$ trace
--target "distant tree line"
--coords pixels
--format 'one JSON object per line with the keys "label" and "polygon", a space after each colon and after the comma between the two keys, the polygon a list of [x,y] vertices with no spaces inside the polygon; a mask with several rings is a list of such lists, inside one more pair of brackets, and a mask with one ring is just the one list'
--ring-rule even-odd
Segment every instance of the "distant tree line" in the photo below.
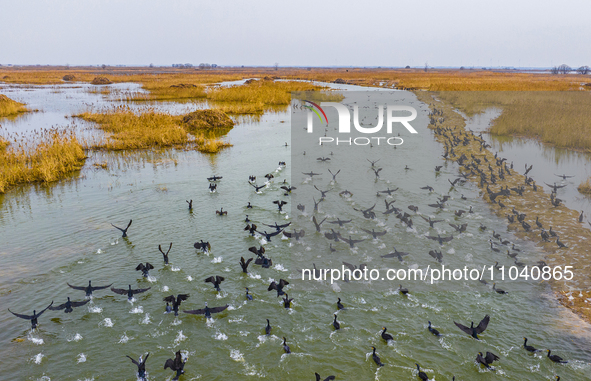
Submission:
{"label": "distant tree line", "polygon": [[576,69],[571,68],[569,65],[563,64],[558,66],[554,66],[551,70],[552,75],[553,74],[568,74],[573,71],[575,71],[579,74],[586,75],[591,73],[591,68],[588,66],[582,66]]}
{"label": "distant tree line", "polygon": [[[210,69],[215,68],[218,66],[217,64],[201,63],[198,66],[198,68],[203,70],[206,69]],[[172,67],[175,68],[192,68],[195,66],[194,65],[190,63],[185,63],[187,64],[172,64]]]}

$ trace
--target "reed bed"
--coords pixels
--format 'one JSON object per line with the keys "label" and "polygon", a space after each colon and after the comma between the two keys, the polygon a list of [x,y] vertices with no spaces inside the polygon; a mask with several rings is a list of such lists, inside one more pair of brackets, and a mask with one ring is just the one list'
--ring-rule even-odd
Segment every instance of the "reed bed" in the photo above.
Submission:
{"label": "reed bed", "polygon": [[585,181],[580,184],[577,189],[582,194],[589,196],[591,196],[591,177]]}
{"label": "reed bed", "polygon": [[29,111],[24,104],[13,100],[3,94],[0,94],[0,117],[13,116],[22,113]]}
{"label": "reed bed", "polygon": [[172,115],[165,113],[157,112],[150,108],[146,108],[137,114],[129,108],[124,106],[120,106],[100,113],[86,112],[75,116],[91,122],[97,123],[98,127],[106,133],[105,138],[97,142],[90,144],[88,148],[104,150],[125,150],[192,146],[202,152],[215,153],[232,145],[218,138],[234,127],[234,122],[225,114],[218,110],[198,110],[185,115]]}
{"label": "reed bed", "polygon": [[27,149],[25,143],[9,145],[6,139],[0,137],[0,193],[4,193],[13,186],[26,183],[49,183],[67,177],[82,167],[86,158],[83,147],[72,133],[54,130],[48,134],[32,149]]}
{"label": "reed bed", "polygon": [[134,113],[130,108],[121,106],[99,113],[86,112],[75,116],[85,120],[97,123],[98,127],[107,133],[106,138],[88,148],[97,149],[115,150],[134,149],[144,149],[154,147],[170,147],[187,143],[189,138],[186,132],[180,125],[180,117],[164,113],[156,112],[152,109],[148,109],[139,114]]}
{"label": "reed bed", "polygon": [[209,90],[207,96],[208,99],[216,102],[229,102],[251,104],[278,105],[288,105],[291,101],[291,92],[296,92],[318,90],[325,88],[307,82],[291,81],[281,81],[257,80],[240,86],[224,87],[216,87]]}
{"label": "reed bed", "polygon": [[545,91],[535,92],[476,92],[439,92],[438,97],[470,116],[481,112],[490,107],[497,107],[502,109],[501,115],[494,120],[490,128],[490,132],[497,135],[521,136],[535,139],[559,147],[587,151],[591,151],[591,93],[579,91],[565,92],[549,92]]}

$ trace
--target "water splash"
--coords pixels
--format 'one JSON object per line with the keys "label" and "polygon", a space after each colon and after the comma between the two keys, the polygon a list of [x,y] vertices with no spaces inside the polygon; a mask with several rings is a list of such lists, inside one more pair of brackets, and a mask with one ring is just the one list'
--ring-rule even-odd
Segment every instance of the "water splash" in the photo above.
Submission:
{"label": "water splash", "polygon": [[77,357],[77,363],[81,363],[86,362],[86,355],[84,353],[80,353]]}
{"label": "water splash", "polygon": [[43,356],[44,357],[46,356],[42,353],[40,353],[31,358],[31,362],[32,361],[36,364],[40,364],[42,360]]}
{"label": "water splash", "polygon": [[78,333],[77,332],[74,336],[66,340],[69,342],[70,342],[74,341],[77,342],[83,339],[83,337]]}
{"label": "water splash", "polygon": [[110,327],[108,328],[113,327],[114,323],[113,322],[110,318],[106,318],[98,324],[100,325],[98,326]]}

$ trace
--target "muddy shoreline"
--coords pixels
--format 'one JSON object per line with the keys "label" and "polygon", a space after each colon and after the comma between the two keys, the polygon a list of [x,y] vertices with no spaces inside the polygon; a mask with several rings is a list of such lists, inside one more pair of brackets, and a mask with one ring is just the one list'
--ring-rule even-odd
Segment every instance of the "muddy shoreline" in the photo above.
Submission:
{"label": "muddy shoreline", "polygon": [[[467,177],[480,187],[483,199],[487,201],[492,211],[507,222],[507,229],[522,239],[534,242],[545,254],[545,261],[550,266],[573,266],[573,280],[549,280],[558,301],[591,324],[591,306],[588,300],[591,300],[591,250],[589,246],[591,239],[591,231],[578,221],[579,213],[562,205],[555,207],[551,205],[549,189],[536,183],[537,191],[533,190],[531,186],[526,186],[522,196],[513,193],[509,196],[496,197],[506,206],[502,207],[490,199],[486,190],[486,184],[482,187],[476,175]],[[447,128],[455,134],[467,133],[465,119],[452,106],[435,98],[435,92],[415,91],[417,98],[430,106],[432,111],[434,107],[443,113],[436,125],[430,125],[430,128]],[[458,145],[454,147],[455,155],[451,155],[447,160],[456,161],[464,154],[468,157],[472,154],[482,159],[486,157],[490,162],[495,163],[494,153],[487,149],[480,150],[480,145],[472,139],[467,146]],[[489,184],[490,191],[497,192],[503,187],[512,188],[525,185],[525,176],[520,173],[520,168],[515,168],[510,176],[498,180],[496,184]],[[567,248],[559,248],[555,239],[549,242],[543,242],[540,234],[542,230],[535,225],[536,216],[543,224],[546,231],[550,228],[558,234],[560,241],[566,244]],[[511,214],[514,207],[518,212],[527,214],[525,221],[532,226],[531,231],[525,231],[517,221],[510,223],[506,216]],[[444,138],[440,135],[434,135],[443,144]]]}

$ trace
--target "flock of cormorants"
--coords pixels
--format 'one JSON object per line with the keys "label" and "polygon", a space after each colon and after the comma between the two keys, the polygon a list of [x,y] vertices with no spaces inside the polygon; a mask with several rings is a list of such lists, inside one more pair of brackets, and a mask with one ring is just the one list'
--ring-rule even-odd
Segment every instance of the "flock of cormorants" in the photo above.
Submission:
{"label": "flock of cormorants", "polygon": [[[495,155],[495,162],[490,162],[483,156],[484,162],[472,154],[470,158],[463,154],[454,159],[460,166],[460,177],[450,182],[452,189],[463,184],[470,177],[478,178],[489,199],[503,208],[501,198],[522,195],[527,185],[537,192],[535,182],[528,175],[532,168],[526,166],[524,186],[509,189],[501,187],[499,191],[493,191],[488,187],[506,176],[513,176],[514,167]],[[70,288],[84,292],[87,299],[80,301],[71,301],[69,296],[65,303],[55,306],[51,303],[38,313],[35,309],[32,315],[19,314],[9,310],[13,315],[30,321],[33,330],[37,327],[39,317],[48,309],[54,311],[63,310],[66,314],[88,303],[94,292],[109,288],[114,293],[127,296],[130,301],[137,294],[146,292],[151,289],[118,288],[109,285],[95,286],[89,281],[87,286],[75,286],[68,284]],[[407,205],[412,214],[392,205],[395,201],[386,201],[383,213],[376,210],[377,201],[373,206],[365,208],[352,208],[364,218],[370,220],[376,219],[378,213],[385,215],[393,214],[405,226],[411,229],[414,225],[413,217],[420,216],[428,225],[428,230],[445,220],[427,217],[419,213],[420,206]],[[333,243],[344,242],[351,248],[366,239],[355,239],[350,235],[346,236],[333,228],[323,231],[322,226],[325,222],[340,229],[353,221],[337,218],[329,221],[325,218],[319,221],[314,214],[311,219],[317,233],[323,234],[329,241],[330,251],[335,251]],[[261,224],[271,228],[270,232],[260,228],[246,216],[244,231],[253,236],[258,235],[269,241],[279,234],[297,240],[305,236],[304,229],[286,231],[291,224]],[[481,149],[488,148],[482,136],[477,136],[470,131],[462,135],[453,134],[451,130],[437,127],[433,131],[445,139],[445,159],[456,156],[454,148],[459,145],[467,145],[470,140],[479,142]],[[241,271],[247,274],[250,263],[266,268],[272,267],[272,260],[265,255],[265,248],[253,246],[247,249],[257,257],[245,259],[242,255],[239,261]],[[501,252],[500,247],[504,246],[509,257],[519,266],[525,265],[517,260],[518,248],[493,230],[490,245],[493,252]],[[468,326],[454,322],[459,329],[477,340],[489,325],[490,316],[486,315],[475,327],[473,322]],[[189,294],[168,295],[162,300],[166,303],[165,312],[178,316],[181,303],[189,299]],[[291,308],[292,300],[284,289],[291,283],[281,278],[278,282],[273,281],[268,287],[268,291],[276,290],[277,297],[282,296],[285,309]],[[178,350],[174,359],[165,360],[164,368],[176,372],[175,381],[183,374],[186,361]],[[492,352],[478,352],[475,358],[476,363],[494,371],[493,363],[502,359]],[[513,209],[507,216],[509,223],[520,223],[526,232],[534,228],[526,219],[526,214]],[[546,230],[536,216],[535,224],[540,230],[543,241],[553,238],[561,249],[567,247],[552,229]],[[208,319],[213,314],[226,310],[228,306],[209,307],[206,302],[204,308],[182,311],[187,314],[205,315]],[[140,379],[145,380],[148,354],[136,360],[127,356],[137,367],[137,374]],[[314,213],[318,212],[320,205],[332,189],[323,190],[314,184],[315,189],[320,193],[318,201],[313,197]],[[203,280],[219,291],[225,279],[217,274]],[[442,195],[437,202],[426,205],[436,211],[443,211],[450,196]],[[425,237],[442,245],[453,240],[454,236],[433,235],[426,233]],[[395,247],[393,252],[380,256],[384,258],[397,258],[401,263],[409,253],[400,252]],[[138,264],[136,268],[146,278],[154,266],[148,262]],[[213,176],[208,178],[210,182],[209,190],[215,193],[222,176]],[[387,231],[361,229],[374,239],[387,235]],[[555,196],[560,187],[554,183],[550,201],[553,206],[559,205],[562,201]],[[206,252],[211,249],[210,243],[201,240],[194,244],[195,249]],[[256,185],[256,176],[250,175],[248,182],[258,193],[268,185]],[[372,346],[372,359],[379,368],[385,365],[378,356],[376,347]],[[165,265],[169,265],[169,254],[172,248],[172,242],[166,252],[158,245]],[[377,166],[379,160],[369,161],[377,181],[382,169]],[[281,188],[284,196],[289,196],[296,188],[284,182]],[[459,235],[466,231],[468,223],[450,225]],[[547,349],[547,358],[556,363],[567,362]],[[440,263],[443,258],[442,251],[434,249],[428,254]],[[428,375],[421,370],[420,364],[416,363],[417,378],[428,381]],[[458,218],[474,212],[471,206],[468,210],[455,210],[454,215]],[[112,225],[121,232],[126,238],[133,221],[131,219],[125,228]],[[377,196],[384,195],[392,196],[398,189],[389,188],[377,192]],[[540,351],[527,343],[527,338],[523,338],[523,348],[530,353]],[[387,342],[394,339],[382,326],[381,338]],[[442,335],[429,320],[428,331],[436,336]],[[286,354],[292,353],[287,338],[283,337],[283,349]],[[275,200],[274,203],[280,213],[287,202],[283,200]],[[332,325],[335,330],[341,330],[341,325],[334,313]],[[357,266],[344,262],[342,263],[352,270],[365,268],[365,263]],[[346,189],[338,194],[348,199],[354,195]],[[334,184],[341,170],[334,172],[328,169]],[[312,179],[322,173],[311,171],[303,174]],[[270,335],[272,327],[266,318],[265,334]],[[336,303],[337,310],[346,309],[339,297]],[[328,164],[332,159],[319,156],[318,162]],[[429,185],[419,188],[430,193],[436,191]],[[245,297],[248,302],[254,299],[247,287]],[[215,213],[221,218],[228,213],[222,208]],[[410,291],[400,285],[399,292],[406,296]],[[306,209],[306,205],[298,204],[296,209],[303,213]],[[493,284],[492,290],[500,294],[507,294]],[[189,210],[193,210],[193,200],[186,200]],[[273,174],[268,174],[264,177],[269,181],[273,178]],[[489,229],[481,224],[479,228],[483,232]],[[437,166],[435,172],[437,176],[442,166]],[[324,380],[333,380],[336,376],[328,376]],[[315,372],[316,381],[322,377]],[[579,221],[584,221],[582,212]],[[253,207],[249,201],[247,208]],[[539,266],[546,266],[542,261]]]}

